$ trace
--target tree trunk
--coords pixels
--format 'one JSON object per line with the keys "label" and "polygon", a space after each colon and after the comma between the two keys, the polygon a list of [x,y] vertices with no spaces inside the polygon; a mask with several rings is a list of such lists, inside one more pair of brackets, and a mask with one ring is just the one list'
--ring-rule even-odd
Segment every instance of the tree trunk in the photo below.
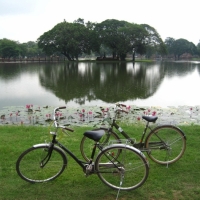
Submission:
{"label": "tree trunk", "polygon": [[135,51],[133,51],[133,59],[132,59],[134,63],[135,61]]}
{"label": "tree trunk", "polygon": [[65,55],[70,62],[72,59],[69,54],[65,53],[63,53],[64,57]]}
{"label": "tree trunk", "polygon": [[111,53],[113,54],[113,60],[116,56],[116,52]]}
{"label": "tree trunk", "polygon": [[121,54],[120,56],[120,60],[125,61],[126,55],[127,54]]}

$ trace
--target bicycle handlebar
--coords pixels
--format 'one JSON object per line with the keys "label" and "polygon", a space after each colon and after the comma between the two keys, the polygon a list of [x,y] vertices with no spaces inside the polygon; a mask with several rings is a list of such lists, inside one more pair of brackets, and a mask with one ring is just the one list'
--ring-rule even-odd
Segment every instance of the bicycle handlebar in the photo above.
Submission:
{"label": "bicycle handlebar", "polygon": [[62,128],[71,132],[74,132],[74,130],[64,126]]}
{"label": "bicycle handlebar", "polygon": [[66,109],[66,106],[60,106],[62,107],[57,107],[54,109],[53,118],[55,127],[64,129],[65,130],[72,132],[74,132],[74,130],[70,128],[63,126],[59,126],[59,125],[56,118],[56,111],[58,111],[60,109]]}
{"label": "bicycle handlebar", "polygon": [[60,109],[65,109],[66,107],[67,106],[62,106],[60,107],[56,107],[54,110],[54,115],[55,113],[55,112],[59,110]]}
{"label": "bicycle handlebar", "polygon": [[122,107],[128,107],[124,104],[117,103],[116,106],[117,107],[121,108],[116,111],[119,111],[124,112],[128,114],[129,112],[123,109]]}

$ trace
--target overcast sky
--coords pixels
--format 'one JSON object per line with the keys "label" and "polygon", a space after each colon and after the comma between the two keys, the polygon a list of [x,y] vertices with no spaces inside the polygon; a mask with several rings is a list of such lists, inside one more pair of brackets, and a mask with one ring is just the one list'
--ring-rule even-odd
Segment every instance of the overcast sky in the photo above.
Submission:
{"label": "overcast sky", "polygon": [[85,22],[90,21],[99,23],[107,19],[111,19],[124,20],[132,23],[141,24],[147,24],[155,28],[160,35],[163,41],[168,37],[176,39],[182,38],[194,43],[196,45],[199,43],[200,37],[199,15],[200,11],[200,0],[122,0],[43,0],[0,0],[0,39],[5,38],[21,42],[35,41],[45,32],[51,30],[56,24],[63,22],[64,18],[68,22],[72,22],[81,17]]}

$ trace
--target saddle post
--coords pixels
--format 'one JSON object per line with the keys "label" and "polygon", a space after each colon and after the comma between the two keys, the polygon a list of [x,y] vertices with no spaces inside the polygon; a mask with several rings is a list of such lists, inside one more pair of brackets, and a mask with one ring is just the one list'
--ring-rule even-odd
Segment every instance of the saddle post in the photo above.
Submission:
{"label": "saddle post", "polygon": [[98,144],[97,143],[99,142],[95,142],[95,144],[94,144],[91,156],[89,163],[90,164],[92,164],[92,160],[93,161],[96,150],[96,148]]}
{"label": "saddle post", "polygon": [[142,135],[140,143],[142,143],[146,133],[147,129],[149,125],[149,121],[147,121],[143,132]]}

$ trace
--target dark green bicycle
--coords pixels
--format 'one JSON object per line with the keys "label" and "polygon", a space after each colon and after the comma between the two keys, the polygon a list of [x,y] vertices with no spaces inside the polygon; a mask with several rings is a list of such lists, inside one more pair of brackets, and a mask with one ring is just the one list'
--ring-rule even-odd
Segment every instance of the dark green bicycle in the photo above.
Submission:
{"label": "dark green bicycle", "polygon": [[[128,134],[116,123],[116,119],[118,115],[122,112],[128,112],[122,108],[126,105],[117,103],[115,109],[115,115],[112,119],[109,117],[104,120],[111,122],[108,128],[102,127],[95,130],[104,130],[106,133],[104,137],[104,141],[102,145],[107,144],[111,140],[117,141],[121,141],[117,133],[113,130],[114,128],[119,131],[124,138],[134,147],[138,149],[143,152],[147,152],[148,156],[155,162],[160,164],[167,165],[175,162],[181,158],[185,151],[186,147],[186,137],[182,130],[175,126],[171,125],[159,125],[153,129],[148,125],[152,122],[156,122],[158,118],[157,116],[143,116],[142,118],[146,121],[146,125],[140,139],[137,144],[134,139],[130,138]],[[94,142],[85,136],[83,136],[80,146],[80,148],[82,155],[85,160],[89,160],[88,156],[90,153]],[[148,128],[150,130],[148,134],[147,132]]]}

